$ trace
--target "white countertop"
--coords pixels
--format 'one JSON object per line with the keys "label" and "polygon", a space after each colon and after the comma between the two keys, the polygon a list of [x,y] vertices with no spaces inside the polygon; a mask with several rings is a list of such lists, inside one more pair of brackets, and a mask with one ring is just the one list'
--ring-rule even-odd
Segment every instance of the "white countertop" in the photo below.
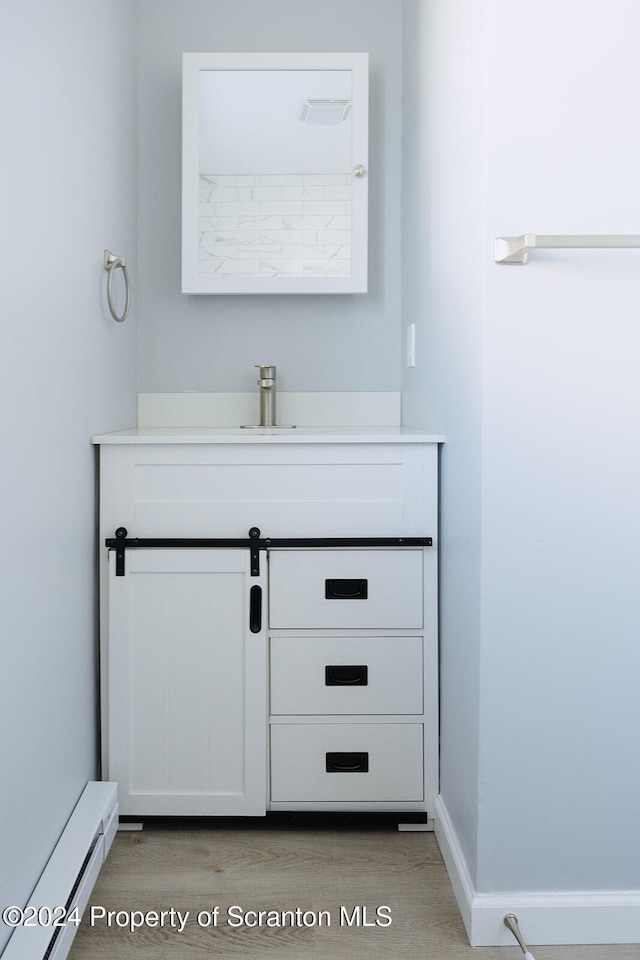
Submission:
{"label": "white countertop", "polygon": [[362,427],[301,427],[293,429],[273,428],[244,429],[237,427],[139,427],[93,436],[93,444],[139,444],[172,443],[190,444],[221,443],[242,444],[255,443],[439,443],[445,440],[444,435],[427,433],[422,431],[400,426]]}

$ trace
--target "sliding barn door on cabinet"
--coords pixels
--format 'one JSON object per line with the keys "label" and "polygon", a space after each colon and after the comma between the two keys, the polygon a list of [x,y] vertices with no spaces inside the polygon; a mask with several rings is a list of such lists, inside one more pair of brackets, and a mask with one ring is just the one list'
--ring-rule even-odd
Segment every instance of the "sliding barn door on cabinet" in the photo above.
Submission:
{"label": "sliding barn door on cabinet", "polygon": [[248,549],[140,549],[127,551],[125,576],[117,576],[113,551],[109,563],[109,777],[119,783],[121,813],[132,815],[187,815],[203,816],[264,815],[266,808],[266,659],[264,579],[250,575],[250,555]]}

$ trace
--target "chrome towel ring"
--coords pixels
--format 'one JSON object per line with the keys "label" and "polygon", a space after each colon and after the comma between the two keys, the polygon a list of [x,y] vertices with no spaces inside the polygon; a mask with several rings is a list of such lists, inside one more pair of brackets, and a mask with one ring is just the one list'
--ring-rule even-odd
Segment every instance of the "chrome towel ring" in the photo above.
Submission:
{"label": "chrome towel ring", "polygon": [[[126,258],[113,255],[109,250],[104,250],[104,267],[108,272],[107,295],[107,299],[110,312],[113,318],[117,322],[123,322],[126,318],[128,314],[130,306],[130,284],[126,264]],[[113,274],[118,267],[122,270],[124,278],[126,299],[123,313],[119,316],[114,309],[112,292]]]}

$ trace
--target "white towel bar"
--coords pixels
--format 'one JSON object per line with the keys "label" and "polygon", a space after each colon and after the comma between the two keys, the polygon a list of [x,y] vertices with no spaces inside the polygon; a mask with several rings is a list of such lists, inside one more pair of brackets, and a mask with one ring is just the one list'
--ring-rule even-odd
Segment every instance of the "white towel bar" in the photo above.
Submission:
{"label": "white towel bar", "polygon": [[535,249],[640,248],[640,235],[545,235],[528,233],[517,237],[498,237],[494,243],[494,261],[499,264],[527,264],[528,251]]}

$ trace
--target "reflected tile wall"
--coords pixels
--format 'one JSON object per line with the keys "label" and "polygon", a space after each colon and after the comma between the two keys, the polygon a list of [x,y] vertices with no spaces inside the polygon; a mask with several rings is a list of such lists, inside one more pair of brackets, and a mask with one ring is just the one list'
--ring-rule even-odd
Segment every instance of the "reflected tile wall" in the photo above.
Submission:
{"label": "reflected tile wall", "polygon": [[349,276],[351,257],[351,175],[346,174],[228,175],[205,174],[200,176],[199,273],[226,276]]}

